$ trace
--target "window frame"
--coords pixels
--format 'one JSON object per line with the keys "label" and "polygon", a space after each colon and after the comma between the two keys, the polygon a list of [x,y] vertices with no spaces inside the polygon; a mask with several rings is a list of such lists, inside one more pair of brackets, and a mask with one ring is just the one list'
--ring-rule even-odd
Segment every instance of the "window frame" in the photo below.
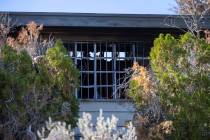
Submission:
{"label": "window frame", "polygon": [[[149,62],[149,58],[144,53],[146,48],[150,49],[150,46],[148,46],[148,43],[141,41],[72,41],[70,42],[64,43],[64,45],[67,49],[69,54],[71,54],[71,56],[70,56],[73,60],[80,72],[80,85],[79,89],[76,89],[76,94],[75,92],[76,97],[80,100],[98,100],[96,101],[103,100],[127,100],[129,99],[125,97],[125,95],[120,96],[120,90],[118,94],[118,88],[120,85],[120,75],[124,73],[125,75],[125,70],[122,70],[119,63],[124,62],[125,64],[125,68],[128,68],[126,61],[132,61],[132,63],[137,62],[141,62],[140,66],[141,65],[145,65],[145,60]],[[101,82],[97,83],[98,74],[103,75],[101,74],[109,75],[107,74],[112,74],[112,84],[110,84],[107,82],[108,80],[106,76],[106,82],[107,84],[101,84]],[[106,93],[108,98],[99,98],[99,94],[102,97],[102,91],[101,93],[102,88],[107,88],[106,92],[108,92],[112,87],[112,97],[108,97],[110,93]],[[93,67],[90,71],[89,65],[87,69],[88,70],[83,70],[84,65],[83,64],[83,60],[92,61],[93,61]],[[82,48],[83,44],[86,44],[88,50],[92,50],[93,52],[93,56],[87,56],[83,55],[86,53],[82,51],[85,48]],[[107,59],[111,59],[112,63],[112,69],[107,71],[107,61],[108,63]],[[106,60],[106,68],[105,70],[101,70],[101,64],[102,60]],[[87,85],[83,85],[83,78],[84,78],[83,74],[86,74],[88,77],[87,81],[88,79]],[[90,81],[89,80],[90,73],[93,74],[93,84],[89,85]],[[83,89],[87,87],[87,97],[84,98],[82,94],[83,94]],[[89,98],[90,96],[90,88],[94,88],[93,98]],[[106,46],[105,51],[104,50],[102,54],[102,44]],[[111,56],[105,57],[105,52],[107,54],[111,52]],[[98,65],[97,64],[98,60],[100,63],[100,69],[97,69]],[[121,52],[125,55],[122,57],[118,57]],[[82,56],[78,57],[77,56],[78,52],[80,52]],[[93,44],[92,45],[93,48],[88,48],[89,44]],[[107,47],[111,47],[111,51],[107,49]],[[131,56],[126,56],[126,52],[127,53]],[[139,52],[143,53],[139,55],[138,52]],[[87,51],[86,54],[87,55],[89,54],[87,52],[91,52]],[[99,55],[104,54],[103,57]],[[74,48],[69,48],[70,46]],[[98,89],[99,87],[99,91],[98,93]],[[110,45],[112,46],[107,46]],[[128,50],[130,51],[125,51]],[[72,53],[73,50],[73,55]],[[124,94],[126,93],[121,93]],[[119,98],[122,97],[124,98]]]}

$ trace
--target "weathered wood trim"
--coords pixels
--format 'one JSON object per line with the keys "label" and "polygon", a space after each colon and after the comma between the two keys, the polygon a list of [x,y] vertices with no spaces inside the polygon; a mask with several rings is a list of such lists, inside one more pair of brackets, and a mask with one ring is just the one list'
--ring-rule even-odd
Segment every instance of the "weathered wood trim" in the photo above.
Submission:
{"label": "weathered wood trim", "polygon": [[[3,13],[7,13],[12,17],[16,19],[17,19],[17,24],[20,25],[24,25],[31,21],[34,21],[40,24],[45,24],[43,25],[47,26],[74,27],[106,27],[117,28],[121,27],[126,28],[124,27],[137,28],[172,28],[171,26],[167,26],[165,23],[167,22],[172,23],[179,27],[180,28],[186,28],[186,27],[183,20],[180,16],[176,15],[162,15],[140,14],[106,14],[84,13],[62,13],[34,12],[0,12],[0,14]],[[207,16],[205,26],[203,27],[210,28],[210,18],[208,17]]]}

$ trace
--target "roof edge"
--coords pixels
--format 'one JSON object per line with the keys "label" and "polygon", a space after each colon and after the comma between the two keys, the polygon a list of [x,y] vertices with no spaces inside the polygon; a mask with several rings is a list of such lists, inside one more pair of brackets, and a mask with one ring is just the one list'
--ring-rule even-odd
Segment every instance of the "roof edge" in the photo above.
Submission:
{"label": "roof edge", "polygon": [[[93,13],[73,13],[51,12],[12,12],[2,11],[0,14],[7,14],[13,18],[17,19],[17,25],[25,25],[31,21],[34,21],[39,24],[44,24],[44,26],[48,26],[52,27],[56,26],[65,27],[98,27],[123,28],[178,28],[186,28],[186,25],[184,21],[182,16],[178,15],[174,15],[154,14],[115,14]],[[206,16],[206,21],[203,27],[206,28],[210,29],[210,16],[208,16],[207,18]]]}
{"label": "roof edge", "polygon": [[165,14],[127,14],[121,13],[123,14],[119,13],[84,13],[68,12],[23,12],[17,11],[19,12],[7,11],[0,11],[0,14],[16,15],[19,16],[17,15],[26,16],[75,16],[79,17],[77,16],[94,17],[164,17],[168,16],[175,17],[179,17],[179,15]]}

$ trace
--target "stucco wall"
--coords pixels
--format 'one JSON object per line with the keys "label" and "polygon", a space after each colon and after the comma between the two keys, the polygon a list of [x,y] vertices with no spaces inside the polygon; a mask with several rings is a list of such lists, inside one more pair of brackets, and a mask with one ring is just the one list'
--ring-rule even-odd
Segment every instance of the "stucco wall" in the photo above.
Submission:
{"label": "stucco wall", "polygon": [[105,101],[80,101],[80,116],[81,116],[83,112],[87,112],[92,114],[93,122],[96,122],[96,117],[98,116],[100,108],[101,109],[102,109],[105,117],[111,117],[112,114],[119,118],[118,125],[119,127],[124,126],[125,122],[131,120],[132,120],[133,116],[134,112],[135,114],[135,109],[133,103],[129,101],[123,100],[125,101],[107,101],[103,100]]}

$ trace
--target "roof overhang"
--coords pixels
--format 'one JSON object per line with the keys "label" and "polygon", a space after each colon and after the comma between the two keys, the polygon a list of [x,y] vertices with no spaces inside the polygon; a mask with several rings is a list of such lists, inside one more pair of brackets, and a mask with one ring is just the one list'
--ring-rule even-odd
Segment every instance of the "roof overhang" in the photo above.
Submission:
{"label": "roof overhang", "polygon": [[[105,27],[112,28],[186,28],[186,25],[183,19],[183,17],[176,15],[162,15],[140,14],[105,14],[83,13],[59,13],[37,12],[0,12],[1,15],[1,13],[5,13],[16,20],[18,26],[19,25],[25,25],[31,21],[34,21],[39,24],[44,24],[44,26],[55,27],[100,27],[107,28]],[[206,18],[205,22],[203,26],[205,28],[210,28],[210,17]]]}

